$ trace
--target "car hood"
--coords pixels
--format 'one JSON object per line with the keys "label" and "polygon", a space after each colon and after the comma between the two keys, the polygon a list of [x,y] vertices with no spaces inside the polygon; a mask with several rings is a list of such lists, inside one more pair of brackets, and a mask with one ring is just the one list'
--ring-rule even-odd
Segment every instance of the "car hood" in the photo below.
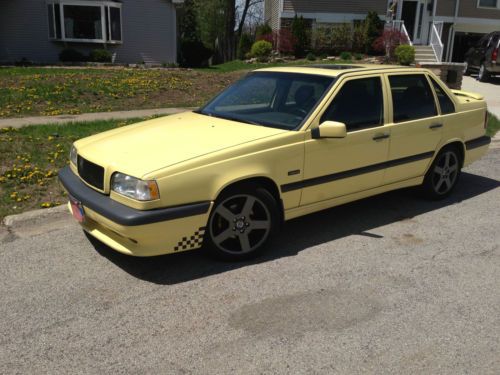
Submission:
{"label": "car hood", "polygon": [[84,158],[105,168],[109,171],[119,171],[137,177],[141,177],[147,174],[166,167],[218,151],[285,132],[284,130],[248,124],[206,116],[192,112],[183,113],[155,119],[101,133],[81,140],[75,143],[78,153]]}

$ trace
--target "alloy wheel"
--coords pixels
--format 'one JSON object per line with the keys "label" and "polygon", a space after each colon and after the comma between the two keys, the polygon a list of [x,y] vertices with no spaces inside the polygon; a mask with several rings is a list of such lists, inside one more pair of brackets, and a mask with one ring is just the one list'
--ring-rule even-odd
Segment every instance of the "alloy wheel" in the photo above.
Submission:
{"label": "alloy wheel", "polygon": [[434,167],[432,181],[432,185],[436,194],[443,195],[449,192],[453,187],[457,179],[459,171],[459,161],[455,152],[451,151],[446,151],[440,155],[440,157]]}
{"label": "alloy wheel", "polygon": [[271,215],[269,210],[264,203],[257,197],[247,194],[240,194],[229,197],[217,205],[211,218],[209,224],[209,232],[213,244],[222,251],[229,254],[238,255],[250,253],[257,249],[260,245],[264,243],[268,237],[271,230]]}

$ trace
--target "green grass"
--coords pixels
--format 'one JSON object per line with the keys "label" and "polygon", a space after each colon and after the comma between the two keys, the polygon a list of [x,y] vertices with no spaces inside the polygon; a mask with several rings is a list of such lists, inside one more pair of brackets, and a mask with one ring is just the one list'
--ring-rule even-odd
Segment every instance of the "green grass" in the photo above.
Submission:
{"label": "green grass", "polygon": [[264,67],[287,66],[295,66],[315,64],[351,63],[347,61],[340,62],[299,60],[280,63],[266,63],[249,64],[238,60],[208,68],[191,70],[181,69],[137,69],[118,67],[96,68],[80,68],[76,67],[60,68],[26,67],[14,67],[0,68],[0,118],[70,114],[167,107],[195,107],[200,106],[248,71]]}
{"label": "green grass", "polygon": [[63,191],[60,187],[56,176],[59,169],[67,165],[70,146],[76,140],[91,135],[139,121],[139,119],[122,121],[117,120],[67,124],[61,125],[50,125],[32,126],[19,129],[6,128],[0,129],[0,219],[7,215],[43,207],[49,207],[60,204],[66,200]]}
{"label": "green grass", "polygon": [[492,138],[500,129],[500,120],[496,117],[493,114],[489,113],[489,118],[487,128],[487,132],[486,130],[487,135],[491,136]]}

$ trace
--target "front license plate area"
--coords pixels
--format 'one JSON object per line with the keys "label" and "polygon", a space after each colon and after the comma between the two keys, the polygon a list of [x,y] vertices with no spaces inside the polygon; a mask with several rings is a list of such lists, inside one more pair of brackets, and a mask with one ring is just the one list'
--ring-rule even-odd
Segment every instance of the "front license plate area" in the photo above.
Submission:
{"label": "front license plate area", "polygon": [[79,223],[83,223],[85,220],[85,216],[84,209],[81,203],[81,202],[70,196],[69,199],[73,216]]}

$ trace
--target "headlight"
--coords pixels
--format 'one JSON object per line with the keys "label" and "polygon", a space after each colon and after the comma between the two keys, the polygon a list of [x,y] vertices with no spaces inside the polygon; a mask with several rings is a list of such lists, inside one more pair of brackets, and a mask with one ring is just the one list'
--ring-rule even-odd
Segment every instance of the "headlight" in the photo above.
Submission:
{"label": "headlight", "polygon": [[140,201],[148,201],[152,200],[159,199],[159,192],[157,184],[155,181],[144,181],[134,177],[118,172],[113,175],[111,183],[111,189],[117,193]]}
{"label": "headlight", "polygon": [[70,151],[70,158],[71,164],[72,162],[74,166],[77,166],[77,150],[75,146],[73,145],[72,144]]}

